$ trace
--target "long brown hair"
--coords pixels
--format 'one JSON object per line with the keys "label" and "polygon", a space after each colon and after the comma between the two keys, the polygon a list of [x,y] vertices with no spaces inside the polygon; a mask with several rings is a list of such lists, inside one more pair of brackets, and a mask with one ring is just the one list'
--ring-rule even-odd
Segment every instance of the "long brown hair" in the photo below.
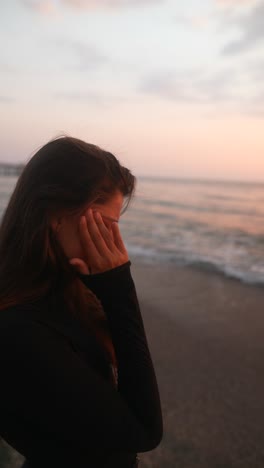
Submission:
{"label": "long brown hair", "polygon": [[118,190],[122,193],[126,202],[122,210],[122,214],[127,207],[135,191],[136,179],[129,169],[121,165],[115,156],[97,146],[69,136],[64,136],[51,140],[37,151],[26,164],[18,179],[2,218],[0,229],[0,310],[15,305],[35,301],[53,291],[61,291],[65,302],[71,312],[90,325],[113,364],[117,365],[113,345],[101,304],[96,297],[81,281],[63,252],[50,225],[51,216],[62,211],[66,213],[78,213],[84,205],[95,202],[102,204]]}

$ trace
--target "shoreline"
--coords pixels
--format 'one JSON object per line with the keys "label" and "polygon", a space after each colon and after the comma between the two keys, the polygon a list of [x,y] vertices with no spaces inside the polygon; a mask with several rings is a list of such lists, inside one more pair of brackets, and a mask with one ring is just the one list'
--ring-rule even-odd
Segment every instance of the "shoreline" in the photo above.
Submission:
{"label": "shoreline", "polygon": [[248,285],[253,287],[264,288],[264,279],[254,280],[247,279],[241,275],[233,273],[229,273],[218,267],[212,263],[199,261],[191,263],[185,263],[185,261],[176,261],[168,260],[167,262],[165,258],[161,258],[160,261],[154,259],[150,257],[141,257],[137,255],[132,254],[130,257],[132,263],[136,265],[140,265],[141,267],[148,266],[156,267],[160,268],[164,270],[182,270],[186,269],[190,271],[197,271],[203,273],[207,273],[211,275],[215,274],[224,278],[237,281],[244,285]]}

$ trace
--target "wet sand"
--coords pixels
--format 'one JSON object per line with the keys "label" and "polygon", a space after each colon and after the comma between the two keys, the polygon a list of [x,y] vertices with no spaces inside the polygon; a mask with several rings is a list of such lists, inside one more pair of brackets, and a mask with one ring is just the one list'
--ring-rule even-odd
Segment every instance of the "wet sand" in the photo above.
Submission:
{"label": "wet sand", "polygon": [[141,467],[176,468],[264,468],[264,288],[245,285],[236,280],[229,279],[214,273],[181,267],[141,265],[133,259],[131,267],[139,298],[147,336],[157,376],[161,397],[164,421],[164,435],[161,445],[151,452],[140,454]]}

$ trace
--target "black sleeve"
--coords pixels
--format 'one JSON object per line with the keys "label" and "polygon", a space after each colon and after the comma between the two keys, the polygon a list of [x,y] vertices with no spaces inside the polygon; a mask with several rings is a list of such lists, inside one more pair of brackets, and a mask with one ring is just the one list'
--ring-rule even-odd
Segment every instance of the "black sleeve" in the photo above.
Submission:
{"label": "black sleeve", "polygon": [[96,295],[101,302],[108,320],[118,362],[118,390],[127,403],[129,407],[156,446],[162,438],[163,428],[161,405],[156,377],[150,353],[134,282],[130,271],[131,261],[108,271],[91,275],[80,275],[83,281]]}
{"label": "black sleeve", "polygon": [[[72,348],[68,340],[48,327],[32,320],[24,321],[6,331],[6,338],[0,342],[1,359],[4,363],[2,369],[1,398],[6,410],[10,409],[15,414],[40,430],[61,440],[73,443],[77,446],[141,452],[152,450],[160,443],[163,432],[159,395],[155,376],[147,344],[142,321],[129,268],[124,268],[103,273],[91,279],[99,296],[99,288],[104,289],[102,300],[106,307],[119,363],[119,391],[91,368]],[[110,292],[105,284],[111,278],[112,287]],[[117,292],[120,285],[123,293],[113,296],[113,291]],[[114,276],[122,271],[122,279]]]}

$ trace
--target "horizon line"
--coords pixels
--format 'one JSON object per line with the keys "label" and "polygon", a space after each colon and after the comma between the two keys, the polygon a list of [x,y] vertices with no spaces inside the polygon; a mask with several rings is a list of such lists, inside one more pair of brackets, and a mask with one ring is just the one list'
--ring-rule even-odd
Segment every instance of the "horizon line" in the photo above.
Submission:
{"label": "horizon line", "polygon": [[136,177],[143,179],[165,180],[168,181],[168,180],[178,182],[192,182],[215,183],[219,183],[242,184],[264,184],[264,179],[262,180],[255,180],[235,179],[225,179],[223,178],[217,179],[213,177],[211,178],[201,177],[197,177],[189,176],[191,177],[176,176],[172,176],[150,175],[140,174]]}
{"label": "horizon line", "polygon": [[[184,176],[158,175],[154,175],[138,174],[135,178],[143,179],[160,180],[165,181],[169,181],[191,183],[217,183],[242,184],[251,185],[264,184],[264,180],[255,180],[235,179],[213,178],[204,177]],[[25,167],[27,163],[23,162],[16,162],[0,161],[0,167],[9,166],[21,169],[21,166]],[[8,177],[8,175],[3,175],[3,177]]]}

